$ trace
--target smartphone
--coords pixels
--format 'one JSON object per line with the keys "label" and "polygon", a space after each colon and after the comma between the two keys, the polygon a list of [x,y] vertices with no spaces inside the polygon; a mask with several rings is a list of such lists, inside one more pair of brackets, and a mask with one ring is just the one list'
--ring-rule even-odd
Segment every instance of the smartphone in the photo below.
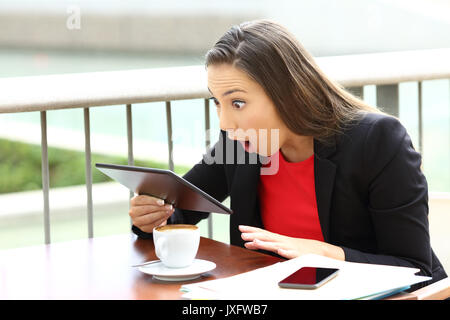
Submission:
{"label": "smartphone", "polygon": [[333,278],[339,273],[339,269],[331,268],[309,267],[303,267],[298,270],[284,279],[278,283],[279,287],[286,288],[312,289],[318,288]]}

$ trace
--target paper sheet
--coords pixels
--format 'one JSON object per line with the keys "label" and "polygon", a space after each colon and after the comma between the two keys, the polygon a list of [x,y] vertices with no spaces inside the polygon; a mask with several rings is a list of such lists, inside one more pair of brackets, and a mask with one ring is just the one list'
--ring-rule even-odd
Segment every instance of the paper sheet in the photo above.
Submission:
{"label": "paper sheet", "polygon": [[[346,262],[332,259],[317,255],[309,254],[269,266],[226,278],[201,282],[182,286],[181,291],[185,292],[182,298],[191,299],[234,299],[245,300],[268,299],[296,300],[311,299],[353,299],[374,297],[424,281],[432,278],[414,275],[419,269],[391,266]],[[278,282],[303,266],[339,268],[340,272],[336,277],[317,289],[310,290],[278,288]]]}

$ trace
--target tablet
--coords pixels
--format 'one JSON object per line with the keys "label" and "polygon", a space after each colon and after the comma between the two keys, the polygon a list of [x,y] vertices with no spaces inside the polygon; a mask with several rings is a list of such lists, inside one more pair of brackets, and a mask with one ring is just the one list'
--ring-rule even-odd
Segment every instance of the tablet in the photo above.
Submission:
{"label": "tablet", "polygon": [[168,203],[172,204],[175,208],[203,212],[209,212],[227,214],[231,214],[234,212],[225,206],[220,202],[186,180],[169,170],[123,165],[96,163],[96,168],[108,176],[117,181],[135,193],[141,195],[148,195],[163,199]]}

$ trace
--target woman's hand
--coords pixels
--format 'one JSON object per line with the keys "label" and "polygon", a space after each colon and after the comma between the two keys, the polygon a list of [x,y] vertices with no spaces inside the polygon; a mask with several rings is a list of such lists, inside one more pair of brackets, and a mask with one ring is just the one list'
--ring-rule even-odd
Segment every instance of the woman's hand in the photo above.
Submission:
{"label": "woman's hand", "polygon": [[341,260],[345,260],[345,255],[343,249],[339,247],[323,242],[315,240],[289,237],[267,231],[259,228],[241,225],[238,229],[242,232],[241,236],[243,240],[248,241],[244,244],[246,248],[253,250],[259,249],[273,252],[279,255],[289,259],[297,257],[301,255],[311,253],[329,257]]}
{"label": "woman's hand", "polygon": [[168,219],[174,211],[174,208],[169,204],[164,205],[164,200],[149,196],[145,195],[140,195],[133,197],[130,201],[131,206],[130,207],[129,214],[132,220],[132,223],[141,230],[148,233],[152,233],[154,227],[157,227],[166,224]]}

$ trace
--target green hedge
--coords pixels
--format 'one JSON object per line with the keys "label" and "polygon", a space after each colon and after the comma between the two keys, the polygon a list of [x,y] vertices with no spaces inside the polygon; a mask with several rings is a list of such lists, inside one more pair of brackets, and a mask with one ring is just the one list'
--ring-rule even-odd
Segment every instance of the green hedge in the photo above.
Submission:
{"label": "green hedge", "polygon": [[[30,190],[42,190],[41,155],[41,149],[39,145],[34,145],[18,142],[8,140],[0,139],[0,193],[18,192]],[[50,188],[85,184],[85,156],[84,152],[49,147],[48,152],[50,176]],[[93,183],[110,181],[112,180],[95,168],[95,163],[100,162],[104,163],[127,164],[127,158],[92,153],[93,177]],[[151,161],[144,161],[135,159],[135,165],[138,166],[168,169],[168,164]],[[181,175],[188,171],[190,167],[182,166],[175,166],[175,172]]]}

